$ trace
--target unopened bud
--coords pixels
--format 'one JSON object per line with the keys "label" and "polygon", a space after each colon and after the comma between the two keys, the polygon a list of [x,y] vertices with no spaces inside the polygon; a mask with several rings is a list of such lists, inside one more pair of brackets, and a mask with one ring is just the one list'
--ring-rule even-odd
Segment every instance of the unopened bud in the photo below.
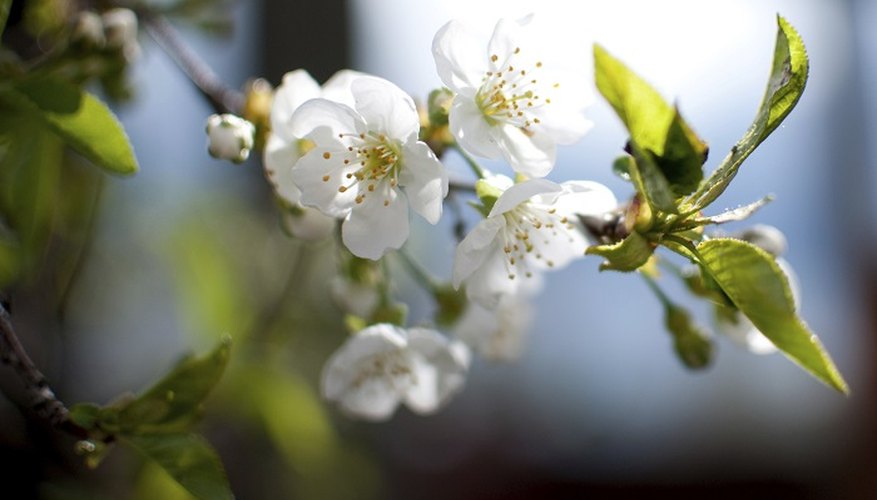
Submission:
{"label": "unopened bud", "polygon": [[625,227],[629,233],[634,231],[644,233],[648,231],[653,226],[653,214],[650,205],[643,200],[641,196],[637,194],[628,205],[625,215]]}
{"label": "unopened bud", "polygon": [[102,14],[102,20],[105,38],[106,38],[106,47],[110,49],[119,50],[127,61],[131,62],[139,56],[140,50],[139,44],[137,40],[138,28],[138,22],[136,14],[131,9],[121,8],[115,8],[107,11]]}
{"label": "unopened bud", "polygon": [[208,149],[211,156],[218,159],[224,159],[237,163],[241,163],[247,159],[254,144],[255,127],[249,122],[237,116],[230,114],[218,115],[214,114],[207,119],[206,131],[209,140]]}
{"label": "unopened bud", "polygon": [[91,48],[100,48],[104,46],[106,42],[104,31],[104,27],[101,16],[91,11],[82,11],[77,16],[71,36],[71,41],[76,44]]}

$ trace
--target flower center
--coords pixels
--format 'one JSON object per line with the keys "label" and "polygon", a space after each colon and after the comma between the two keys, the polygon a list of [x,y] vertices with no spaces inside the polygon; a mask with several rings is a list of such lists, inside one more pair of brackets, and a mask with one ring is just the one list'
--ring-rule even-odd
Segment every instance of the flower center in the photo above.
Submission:
{"label": "flower center", "polygon": [[[343,165],[338,192],[343,193],[352,190],[357,194],[354,199],[356,204],[362,204],[368,196],[384,196],[384,206],[388,206],[393,198],[392,192],[398,184],[398,178],[401,167],[401,154],[399,145],[382,134],[373,132],[359,134],[345,133],[337,135],[347,147],[340,157]],[[331,152],[323,152],[323,158],[328,161],[336,159]],[[328,183],[332,180],[332,175],[325,175],[322,180]]]}
{"label": "flower center", "polygon": [[397,350],[381,353],[362,361],[358,374],[353,383],[353,387],[359,387],[367,380],[374,378],[386,378],[389,385],[395,389],[401,391],[407,390],[407,388],[417,384],[417,378],[411,366],[411,360],[401,348]]}
{"label": "flower center", "polygon": [[486,72],[475,98],[476,104],[491,126],[506,123],[511,124],[521,129],[530,136],[533,132],[532,128],[540,123],[540,118],[536,116],[541,108],[551,104],[551,98],[541,94],[550,94],[551,89],[559,87],[559,82],[548,86],[537,78],[544,65],[540,60],[528,66],[526,62],[518,61],[521,48],[516,48],[512,53],[508,54],[502,62],[497,54],[490,55],[491,65],[499,70]]}
{"label": "flower center", "polygon": [[[550,268],[555,267],[555,262],[549,257],[545,257],[549,252],[547,247],[553,242],[559,244],[572,243],[576,240],[568,232],[576,229],[567,216],[558,215],[556,209],[543,209],[533,206],[529,202],[525,202],[514,209],[503,214],[506,222],[506,227],[504,231],[504,245],[505,261],[509,279],[513,280],[521,273],[528,278],[533,277],[532,268],[546,266]],[[557,242],[558,238],[565,238],[566,242]]]}

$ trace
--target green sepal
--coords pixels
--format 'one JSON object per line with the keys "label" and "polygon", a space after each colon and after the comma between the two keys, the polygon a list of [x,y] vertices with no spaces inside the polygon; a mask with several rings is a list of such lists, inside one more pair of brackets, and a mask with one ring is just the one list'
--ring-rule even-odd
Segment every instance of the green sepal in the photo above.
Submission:
{"label": "green sepal", "polygon": [[731,301],[753,324],[763,334],[784,354],[823,383],[843,393],[848,393],[848,387],[831,358],[817,337],[797,315],[796,308],[787,277],[770,254],[752,244],[739,240],[726,238],[707,240],[697,246],[698,259]]}
{"label": "green sepal", "polygon": [[648,262],[655,249],[655,245],[647,240],[645,237],[638,233],[634,232],[629,235],[623,240],[617,243],[609,245],[602,245],[592,246],[587,249],[585,253],[597,255],[604,257],[606,261],[600,265],[600,270],[613,270],[625,272],[629,272],[634,271]]}

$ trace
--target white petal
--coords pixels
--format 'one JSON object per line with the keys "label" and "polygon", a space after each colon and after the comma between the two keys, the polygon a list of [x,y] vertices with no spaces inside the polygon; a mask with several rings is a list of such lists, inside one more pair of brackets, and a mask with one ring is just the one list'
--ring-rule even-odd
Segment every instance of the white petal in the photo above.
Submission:
{"label": "white petal", "polygon": [[405,347],[407,342],[405,333],[393,325],[385,324],[378,324],[370,326],[351,337],[337,350],[330,357],[324,366],[321,378],[321,390],[324,397],[330,400],[337,400],[345,394],[359,375],[359,368],[362,361],[377,355],[394,351]]}
{"label": "white petal", "polygon": [[489,124],[486,120],[484,115],[472,99],[457,97],[454,101],[449,114],[449,126],[452,133],[462,148],[466,151],[477,156],[490,159],[498,158],[502,153],[495,137],[499,130]]}
{"label": "white petal", "polygon": [[342,240],[347,248],[356,256],[376,260],[380,258],[390,249],[399,249],[405,242],[409,236],[408,203],[404,194],[395,189],[389,191],[389,204],[384,206],[385,197],[380,188],[374,193],[369,193],[365,198],[364,202],[356,206],[344,222],[342,228]]}
{"label": "white petal", "polygon": [[467,297],[488,309],[495,309],[499,304],[503,296],[517,294],[522,286],[526,286],[539,274],[535,274],[530,279],[525,276],[517,276],[513,279],[509,278],[506,257],[502,249],[497,244],[488,255],[479,268],[473,272],[466,282]]}
{"label": "white petal", "polygon": [[349,415],[373,421],[383,421],[392,416],[400,401],[401,395],[393,383],[393,379],[389,377],[369,377],[350,389],[339,401],[341,408]]}
{"label": "white petal", "polygon": [[495,240],[499,231],[505,227],[505,221],[503,217],[495,217],[481,220],[456,248],[453,271],[453,286],[458,289],[460,284],[482,265],[496,246]]}
{"label": "white petal", "polygon": [[510,124],[505,124],[496,136],[499,146],[504,158],[508,161],[513,170],[531,177],[543,177],[549,173],[554,166],[556,154],[556,145],[551,139],[542,134],[536,133],[531,136],[524,133],[522,129]]}
{"label": "white petal", "polygon": [[364,73],[348,69],[344,69],[337,72],[324,83],[322,87],[322,92],[320,97],[349,106],[353,108],[355,104],[351,88],[352,82],[356,79],[363,76],[368,76]]}
{"label": "white petal", "polygon": [[414,411],[421,414],[434,412],[446,403],[451,397],[463,387],[468,366],[467,357],[456,354],[447,338],[433,330],[422,328],[413,328],[408,330],[408,349],[412,353],[413,369],[415,383],[408,391],[405,396],[406,405]]}
{"label": "white petal", "polygon": [[599,183],[591,181],[568,181],[561,184],[563,191],[554,202],[553,206],[559,213],[589,215],[600,215],[616,209],[618,205],[616,197],[609,188]]}
{"label": "white petal", "polygon": [[299,69],[285,74],[282,83],[275,91],[270,115],[272,134],[277,134],[291,142],[294,138],[289,127],[292,115],[303,103],[311,99],[320,97],[321,93],[319,85],[305,70]]}
{"label": "white petal", "polygon": [[[518,21],[506,19],[500,19],[497,23],[488,44],[488,53],[492,59],[493,54],[497,56],[497,60],[491,64],[491,70],[500,70],[508,65],[508,58],[518,50],[522,45],[527,46],[524,39],[523,33],[521,29],[522,23]],[[523,24],[527,24],[530,21],[527,18]]]}
{"label": "white petal", "polygon": [[[354,200],[357,194],[355,187],[342,193],[338,189],[344,182],[345,176],[353,167],[343,164],[341,159],[348,151],[339,141],[326,147],[316,147],[296,162],[291,171],[291,176],[295,184],[301,189],[302,193],[300,203],[318,208],[326,215],[338,218],[345,217],[354,204]],[[329,181],[323,180],[328,176]],[[329,160],[324,156],[328,154]]]}
{"label": "white petal", "polygon": [[562,191],[562,187],[556,183],[543,179],[531,179],[524,182],[516,184],[507,189],[497,200],[489,215],[491,217],[504,213],[516,207],[534,196],[546,193],[554,193]]}
{"label": "white petal", "polygon": [[369,130],[381,132],[387,134],[390,138],[405,141],[411,136],[417,134],[420,125],[418,113],[411,97],[389,81],[376,77],[366,76],[354,80],[350,86],[355,100],[355,108],[366,121]]}
{"label": "white petal", "polygon": [[445,170],[430,148],[425,143],[417,141],[403,147],[403,164],[399,179],[412,209],[423,217],[431,224],[436,224],[441,217],[443,200],[448,193],[448,178]]}
{"label": "white petal", "polygon": [[307,241],[320,241],[330,236],[335,228],[336,219],[322,214],[319,210],[311,208],[300,207],[296,213],[291,213],[285,210],[282,214],[282,221],[289,233],[298,238]]}
{"label": "white petal", "polygon": [[592,128],[593,123],[584,116],[582,109],[566,105],[561,99],[552,96],[552,104],[533,110],[532,115],[540,120],[537,131],[557,144],[566,145],[574,143],[581,139]]}
{"label": "white petal", "polygon": [[301,192],[294,182],[292,176],[291,169],[300,157],[300,152],[298,141],[290,142],[272,133],[269,137],[264,150],[263,163],[267,178],[274,188],[278,196],[291,205],[297,204],[301,196]]}
{"label": "white petal", "polygon": [[480,84],[481,79],[487,71],[487,57],[484,51],[484,42],[466,26],[458,21],[450,21],[439,29],[433,40],[432,49],[438,74],[444,84],[456,92],[471,98],[475,96],[475,90]]}
{"label": "white petal", "polygon": [[366,131],[365,124],[360,116],[350,107],[324,99],[313,99],[301,105],[291,117],[289,130],[293,136],[301,138],[309,138],[315,141],[319,146],[329,138],[337,138],[338,134],[362,133]]}

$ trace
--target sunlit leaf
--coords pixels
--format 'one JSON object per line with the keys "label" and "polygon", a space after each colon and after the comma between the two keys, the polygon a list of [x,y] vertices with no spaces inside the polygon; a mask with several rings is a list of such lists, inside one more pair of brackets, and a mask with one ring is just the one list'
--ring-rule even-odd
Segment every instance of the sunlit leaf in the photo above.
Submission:
{"label": "sunlit leaf", "polygon": [[703,177],[702,166],[705,159],[706,145],[693,132],[676,109],[668,104],[657,91],[599,45],[595,45],[594,50],[596,83],[599,90],[616,112],[630,133],[630,151],[636,159],[636,164],[628,167],[631,178],[653,207],[669,212],[677,212],[675,198],[688,194],[698,187]]}
{"label": "sunlit leaf", "polygon": [[592,254],[599,255],[605,258],[605,262],[601,264],[600,270],[615,270],[625,272],[633,271],[637,269],[648,262],[656,247],[639,233],[633,232],[623,240],[617,243],[610,245],[605,245],[591,246],[586,250],[586,254]]}
{"label": "sunlit leaf", "polygon": [[780,124],[796,105],[805,88],[809,69],[809,62],[805,47],[799,34],[784,18],[777,16],[778,29],[771,74],[764,97],[751,127],[697,192],[689,200],[698,208],[706,207],[722,194],[736,174],[741,164]]}
{"label": "sunlit leaf", "polygon": [[38,117],[68,145],[100,167],[112,172],[122,174],[132,174],[138,170],[138,165],[128,138],[121,125],[108,107],[95,97],[73,85],[62,81],[41,79],[20,83],[15,90],[7,89],[0,95],[0,100],[22,112],[28,113]]}
{"label": "sunlit leaf", "polygon": [[201,416],[201,404],[219,380],[228,362],[231,346],[230,339],[225,339],[210,353],[202,357],[189,357],[178,364],[170,373],[140,396],[131,401],[119,406],[116,424],[121,433],[151,433],[178,432],[186,429]]}
{"label": "sunlit leaf", "polygon": [[791,359],[824,383],[844,393],[848,392],[847,385],[819,340],[798,316],[787,277],[770,254],[751,244],[736,239],[712,239],[700,243],[697,248],[702,264],[734,304],[752,323],[760,331]]}
{"label": "sunlit leaf", "polygon": [[120,442],[134,449],[160,466],[182,486],[198,499],[207,500],[234,499],[225,472],[218,456],[211,446],[201,437],[195,434],[150,434],[148,435],[132,435],[121,438]]}

